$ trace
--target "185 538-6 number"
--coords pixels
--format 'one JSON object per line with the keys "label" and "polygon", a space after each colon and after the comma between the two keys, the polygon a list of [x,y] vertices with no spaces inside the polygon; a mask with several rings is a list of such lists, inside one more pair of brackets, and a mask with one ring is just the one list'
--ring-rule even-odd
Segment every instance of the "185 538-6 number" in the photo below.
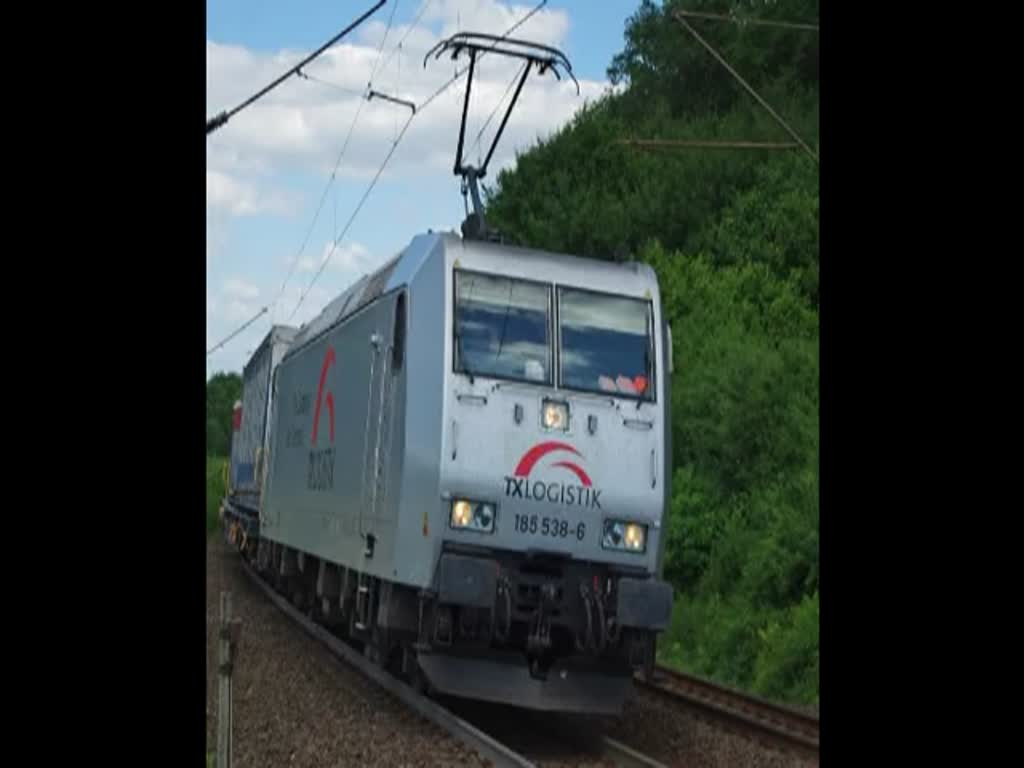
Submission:
{"label": "185 538-6 number", "polygon": [[573,536],[582,541],[585,537],[586,533],[585,523],[581,521],[574,526],[564,519],[544,517],[537,515],[529,515],[515,514],[515,530],[520,533],[539,534],[553,538],[566,538]]}

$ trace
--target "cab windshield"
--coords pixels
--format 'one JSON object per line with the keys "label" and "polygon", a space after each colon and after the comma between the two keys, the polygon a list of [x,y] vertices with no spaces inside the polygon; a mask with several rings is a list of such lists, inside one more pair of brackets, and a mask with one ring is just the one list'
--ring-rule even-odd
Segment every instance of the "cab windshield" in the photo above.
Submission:
{"label": "cab windshield", "polygon": [[654,400],[654,381],[653,346],[651,338],[652,314],[650,301],[567,288],[559,288],[560,362],[560,385],[566,388],[590,392],[613,393],[619,396],[649,400]]}
{"label": "cab windshield", "polygon": [[552,378],[550,326],[551,302],[551,288],[547,285],[503,277],[455,270],[455,370],[472,376],[479,375],[551,385]]}

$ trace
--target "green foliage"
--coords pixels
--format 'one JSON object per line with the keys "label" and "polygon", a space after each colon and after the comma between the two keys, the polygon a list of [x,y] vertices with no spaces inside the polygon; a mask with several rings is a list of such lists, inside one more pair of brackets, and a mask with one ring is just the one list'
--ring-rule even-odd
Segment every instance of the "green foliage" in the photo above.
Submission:
{"label": "green foliage", "polygon": [[790,278],[816,306],[818,301],[819,201],[819,187],[816,169],[803,155],[789,155],[757,167],[753,186],[739,194],[717,219],[709,223],[697,239],[696,246],[712,255],[717,264],[755,262],[767,264],[776,274]]}
{"label": "green foliage", "polygon": [[681,610],[668,637],[668,660],[731,683],[807,703],[817,696],[817,626],[809,636],[807,615],[793,611],[818,590],[818,319],[799,286],[757,260],[723,265],[708,257],[669,253],[655,243],[640,253],[660,277],[663,305],[674,330],[675,372],[673,386],[674,496],[669,514],[665,575],[676,587]]}
{"label": "green foliage", "polygon": [[242,391],[242,379],[237,373],[218,373],[211,377],[206,386],[206,450],[208,456],[226,456],[229,452],[232,418],[232,412],[235,402],[241,399]]}
{"label": "green foliage", "polygon": [[[665,0],[660,5],[644,0],[627,24],[624,50],[614,57],[607,73],[614,83],[629,83],[631,87],[624,101],[626,107],[635,109],[651,102],[666,107],[673,116],[682,117],[723,113],[750,96],[742,87],[672,15],[679,10],[770,20],[815,22],[818,18],[818,0],[731,1],[727,0]],[[791,92],[817,88],[819,34],[767,26],[735,24],[689,18],[686,22],[713,48],[759,93],[769,88]]]}
{"label": "green foliage", "polygon": [[[501,171],[493,188],[486,188],[488,218],[515,243],[607,260],[633,256],[646,242],[656,239],[669,250],[701,251],[726,264],[749,258],[766,262],[781,275],[799,271],[805,294],[817,300],[817,167],[804,153],[700,148],[645,150],[620,142],[630,139],[793,142],[789,135],[669,13],[677,8],[790,20],[817,20],[817,0],[780,0],[772,3],[664,2],[661,7],[645,0],[626,28],[626,49],[616,57],[608,71],[614,82],[629,86],[622,94],[608,94],[588,106],[561,130],[518,157],[515,169]],[[812,148],[818,145],[817,33],[696,20],[690,23],[709,41]]]}
{"label": "green foliage", "polygon": [[218,513],[219,506],[227,491],[225,481],[228,459],[208,455],[206,462],[206,526],[208,535],[216,530],[219,522]]}
{"label": "green foliage", "polygon": [[811,596],[804,597],[801,602],[790,607],[780,618],[771,620],[760,634],[761,641],[754,672],[754,688],[770,697],[818,705],[820,660],[819,651],[819,596],[816,590]]}
{"label": "green foliage", "polygon": [[[673,404],[674,494],[668,516],[664,574],[677,591],[673,624],[660,643],[661,660],[765,695],[810,705],[818,700],[818,648],[819,216],[817,167],[803,152],[760,152],[694,149],[654,153],[615,143],[624,138],[784,141],[792,140],[682,26],[666,17],[675,8],[815,23],[817,0],[781,0],[771,3],[667,0],[659,6],[645,0],[628,25],[624,51],[614,59],[608,73],[628,88],[587,107],[560,132],[518,157],[515,169],[503,172],[488,195],[488,219],[515,241],[535,247],[605,259],[632,258],[652,265],[659,277],[663,310],[674,331]],[[817,34],[693,20],[692,24],[813,147],[818,143]]]}

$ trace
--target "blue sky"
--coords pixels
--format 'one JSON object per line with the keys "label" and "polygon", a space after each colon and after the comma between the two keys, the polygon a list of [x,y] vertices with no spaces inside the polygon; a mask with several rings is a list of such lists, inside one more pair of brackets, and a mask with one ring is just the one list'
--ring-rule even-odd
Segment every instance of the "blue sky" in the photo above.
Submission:
{"label": "blue sky", "polygon": [[[207,348],[211,347],[263,307],[273,309],[207,360],[207,375],[224,370],[239,370],[274,321],[298,325],[309,320],[349,284],[396,253],[417,233],[428,228],[456,229],[464,214],[458,179],[452,173],[465,77],[414,118],[381,177],[344,237],[330,249],[397,137],[410,112],[383,102],[360,99],[376,64],[373,88],[420,103],[453,73],[453,63],[447,57],[423,67],[423,55],[437,40],[460,29],[501,34],[536,5],[528,0],[389,0],[374,16],[306,69],[315,81],[292,78],[207,138]],[[212,115],[241,101],[320,45],[374,4],[370,2],[324,2],[320,0],[207,0],[207,114]],[[514,154],[565,123],[587,101],[607,89],[606,67],[622,46],[624,24],[640,0],[551,0],[514,34],[558,46],[568,55],[583,92],[578,97],[571,84],[530,76],[489,168],[489,179],[514,162]],[[516,63],[490,56],[475,76],[467,130],[469,144],[501,98],[516,70]],[[327,184],[358,109],[360,114],[333,182]],[[500,110],[481,140],[486,150],[501,116]],[[315,283],[310,282],[330,252],[330,258]],[[328,191],[319,215],[313,220],[326,187]]]}

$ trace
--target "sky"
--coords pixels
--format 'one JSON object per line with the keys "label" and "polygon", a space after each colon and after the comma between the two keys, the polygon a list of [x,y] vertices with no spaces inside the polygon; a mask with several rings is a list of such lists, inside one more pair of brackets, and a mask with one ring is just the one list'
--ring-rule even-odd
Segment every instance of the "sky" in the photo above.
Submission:
{"label": "sky", "polygon": [[[402,106],[362,98],[368,88],[421,104],[469,60],[451,61],[449,56],[423,64],[427,49],[458,30],[501,34],[529,13],[538,0],[389,0],[373,16],[305,68],[310,80],[293,76],[207,137],[206,208],[207,351],[264,308],[268,311],[207,359],[207,376],[223,371],[239,372],[273,323],[301,326],[352,283],[398,253],[416,235],[429,229],[457,231],[465,214],[459,179],[453,173],[466,76],[415,115],[395,148],[395,142],[412,111]],[[377,0],[207,0],[207,117],[238,105],[332,37],[374,5]],[[610,88],[605,69],[622,46],[626,19],[639,7],[639,0],[550,0],[512,35],[555,46],[566,52],[581,87],[579,96],[570,80],[530,74],[488,168],[488,183],[538,139],[560,128],[586,103]],[[500,108],[477,143],[476,137],[497,105],[507,106],[506,90],[522,62],[491,55],[482,61],[474,76],[466,132],[467,162],[477,162],[489,146],[505,110]],[[392,156],[368,198],[356,208],[391,149]]]}

